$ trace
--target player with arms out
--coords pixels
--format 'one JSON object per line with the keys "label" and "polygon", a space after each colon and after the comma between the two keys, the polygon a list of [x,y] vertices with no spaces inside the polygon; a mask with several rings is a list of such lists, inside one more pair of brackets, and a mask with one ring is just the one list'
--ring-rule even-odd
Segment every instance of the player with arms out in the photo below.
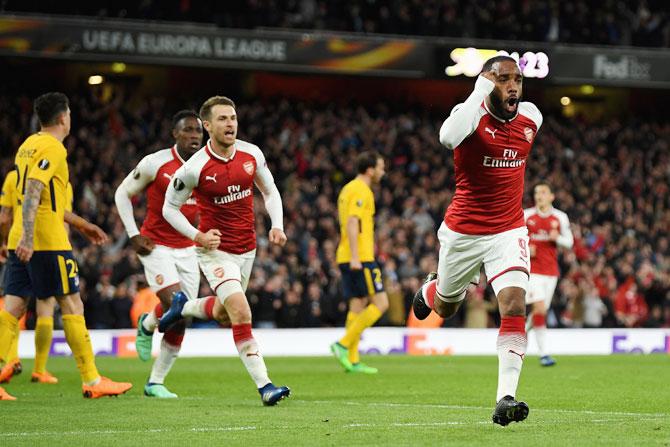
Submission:
{"label": "player with arms out", "polygon": [[[31,376],[31,381],[37,383],[56,384],[59,380],[45,369],[53,337],[54,316],[56,301],[54,297],[35,301],[35,309],[37,317],[34,331],[35,359]],[[17,183],[17,173],[15,169],[8,173],[3,184],[0,199],[0,237],[2,241],[2,247],[0,247],[0,256],[5,263],[8,255],[7,248],[7,243],[10,229],[14,220],[14,214],[23,212],[21,206],[17,201],[16,193]],[[18,356],[18,343],[19,333],[17,332],[8,355],[8,360],[0,371],[0,383],[8,383],[14,375],[18,374],[23,370]],[[72,212],[73,190],[69,181],[66,188],[66,212]],[[106,239],[106,235],[102,236]]]}
{"label": "player with arms out", "polygon": [[375,206],[373,193],[371,186],[380,182],[385,172],[384,159],[377,152],[362,152],[356,159],[358,175],[343,187],[338,198],[338,210],[341,233],[341,237],[336,254],[336,260],[341,269],[344,297],[349,300],[349,309],[346,321],[346,333],[341,339],[330,346],[332,352],[346,371],[373,374],[378,372],[376,368],[370,367],[360,362],[358,347],[362,332],[375,323],[388,308],[388,298],[383,286],[382,272],[374,257],[374,222]]}
{"label": "player with arms out", "polygon": [[471,94],[464,103],[457,105],[440,129],[440,142],[454,153],[456,191],[438,233],[440,248],[437,274],[431,273],[412,301],[416,318],[425,319],[433,309],[444,319],[454,315],[465,298],[469,284],[478,282],[482,265],[498,300],[501,322],[497,343],[499,366],[496,405],[492,418],[494,423],[503,425],[524,420],[529,412],[528,404],[514,400],[527,344],[525,328],[525,298],[529,277],[529,258],[528,235],[522,206],[525,166],[535,136],[542,123],[542,116],[536,106],[528,102],[520,102],[523,78],[515,60],[508,56],[496,56],[486,61]]}
{"label": "player with arms out", "polygon": [[571,249],[574,242],[568,217],[564,212],[553,207],[554,194],[549,184],[545,182],[539,182],[534,188],[534,207],[524,210],[525,219],[529,234],[530,242],[529,246],[531,261],[531,268],[528,293],[526,297],[526,303],[531,306],[531,312],[526,326],[527,330],[532,328],[537,342],[541,366],[551,366],[556,363],[554,359],[546,353],[546,316],[558,281],[559,271],[557,247]]}
{"label": "player with arms out", "polygon": [[[234,101],[222,96],[214,96],[205,101],[200,110],[200,116],[211,138],[204,147],[175,172],[174,179],[168,188],[162,215],[175,229],[199,245],[196,249],[200,267],[217,297],[187,301],[183,293],[175,294],[170,309],[159,322],[159,330],[163,331],[183,317],[213,318],[220,322],[229,317],[231,323],[234,341],[241,359],[257,388],[264,405],[273,405],[290,394],[288,386],[275,387],[269,378],[263,357],[251,331],[251,311],[245,294],[254,261],[256,248],[255,219],[253,205],[253,188],[255,184],[261,192],[272,224],[269,234],[269,242],[281,246],[287,242],[283,228],[283,213],[281,197],[261,150],[255,145],[236,139],[238,124]],[[191,224],[180,209],[191,195],[195,196],[200,214],[199,230]]]}
{"label": "player with arms out", "polygon": [[[22,205],[22,213],[16,213],[9,237],[8,246],[9,252],[5,282],[5,309],[0,312],[0,360],[6,360],[12,343],[18,331],[18,321],[25,312],[27,299],[33,296],[37,299],[45,299],[54,296],[60,306],[66,340],[72,352],[81,376],[83,397],[93,398],[123,394],[133,386],[129,383],[113,382],[98,373],[88,331],[83,317],[83,305],[78,288],[78,269],[64,225],[66,213],[66,187],[69,177],[67,161],[67,152],[62,142],[69,133],[71,121],[68,97],[61,93],[54,92],[43,95],[36,99],[34,108],[42,129],[28,138],[18,149],[15,161],[17,176],[17,199]],[[88,225],[78,216],[68,221],[92,241],[102,242],[98,227]]]}
{"label": "player with arms out", "polygon": [[[141,360],[148,361],[151,357],[153,333],[164,310],[169,308],[174,293],[183,290],[190,300],[197,297],[200,280],[200,272],[193,242],[178,232],[163,218],[162,209],[166,191],[175,171],[201,147],[203,135],[202,123],[195,111],[183,110],[174,115],[172,134],[176,141],[175,145],[148,155],[142,159],[134,170],[120,184],[115,195],[115,203],[130,240],[130,245],[134,249],[143,265],[147,281],[152,290],[158,295],[160,302],[152,312],[143,314],[139,317],[136,341],[136,349]],[[186,325],[183,320],[166,331],[162,340],[160,350],[144,390],[145,396],[163,398],[175,398],[178,396],[165,388],[164,381],[178,355],[184,336]],[[147,206],[146,215],[142,228],[138,229],[135,221],[131,198],[146,190]],[[196,222],[198,212],[195,199],[189,197],[180,210],[191,223]]]}

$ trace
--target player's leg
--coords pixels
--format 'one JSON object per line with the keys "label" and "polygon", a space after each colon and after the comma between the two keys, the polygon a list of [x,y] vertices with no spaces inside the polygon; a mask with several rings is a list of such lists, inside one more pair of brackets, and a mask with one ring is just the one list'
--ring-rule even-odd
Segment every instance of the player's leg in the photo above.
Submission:
{"label": "player's leg", "polygon": [[526,403],[516,401],[515,397],[527,345],[527,338],[525,328],[525,295],[528,288],[528,268],[529,264],[527,231],[525,227],[496,235],[490,243],[490,249],[484,261],[487,276],[498,300],[501,319],[501,324],[497,340],[497,347],[499,363],[498,384],[496,399],[497,404],[493,416],[493,422],[504,426],[512,422],[519,422],[526,418],[529,410]]}
{"label": "player's leg", "polygon": [[547,313],[557,282],[557,278],[552,276],[531,274],[529,286],[530,287],[529,294],[530,298],[527,298],[527,303],[531,303],[531,314],[529,319],[534,333],[542,366],[553,366],[557,362],[547,353],[546,326],[546,319]]}
{"label": "player's leg", "polygon": [[27,300],[18,296],[7,294],[4,298],[4,307],[0,312],[0,383],[8,383],[16,373],[19,362],[17,354],[15,352],[20,329],[19,328],[19,320],[25,314],[27,307]]}
{"label": "player's leg", "polygon": [[57,384],[59,380],[46,370],[46,366],[53,336],[54,319],[53,319],[56,302],[54,297],[49,297],[45,299],[36,300],[36,309],[37,319],[35,329],[35,359],[31,381],[38,383]]}
{"label": "player's leg", "polygon": [[485,253],[486,245],[476,236],[462,235],[452,231],[443,223],[438,231],[438,238],[440,242],[440,247],[438,263],[438,272],[429,274],[421,288],[415,294],[412,305],[416,317],[421,320],[427,318],[432,309],[443,318],[451,318],[457,312],[465,298],[470,283],[478,283],[481,264]]}
{"label": "player's leg", "polygon": [[290,389],[284,386],[276,387],[269,378],[266,366],[258,344],[252,333],[252,315],[245,293],[251,272],[256,251],[240,255],[231,255],[217,250],[209,251],[198,249],[198,255],[201,268],[217,297],[213,309],[213,313],[218,322],[226,312],[230,320],[235,344],[241,360],[255,384],[260,394],[264,405],[274,405],[280,400],[290,395]]}

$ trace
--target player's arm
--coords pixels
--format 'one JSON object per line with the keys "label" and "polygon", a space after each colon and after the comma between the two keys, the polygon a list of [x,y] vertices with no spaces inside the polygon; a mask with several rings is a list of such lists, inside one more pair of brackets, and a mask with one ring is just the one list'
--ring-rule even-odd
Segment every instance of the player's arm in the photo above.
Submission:
{"label": "player's arm", "polygon": [[351,258],[350,263],[350,267],[355,270],[361,269],[362,265],[360,259],[358,243],[358,236],[360,233],[360,219],[356,216],[350,215],[347,219],[346,226],[346,230],[350,248]]}
{"label": "player's arm", "polygon": [[558,246],[567,249],[572,249],[574,242],[574,238],[572,233],[570,229],[570,225],[569,220],[566,214],[560,213],[558,217],[560,224],[560,233],[555,241]]}
{"label": "player's arm", "polygon": [[476,116],[482,103],[489,94],[494,90],[495,83],[480,74],[475,84],[474,90],[465,102],[455,107],[448,118],[444,122],[440,129],[439,135],[440,141],[445,147],[452,150],[458,146],[461,142],[475,131],[477,124]]}
{"label": "player's arm", "polygon": [[190,196],[193,190],[197,185],[197,177],[183,165],[175,173],[171,182],[166,191],[166,197],[162,209],[162,213],[167,222],[182,234],[207,249],[214,249],[219,246],[221,233],[218,229],[209,229],[207,233],[203,233],[193,226],[181,211],[181,208]]}
{"label": "player's arm", "polygon": [[281,246],[285,245],[287,238],[284,232],[283,219],[283,208],[281,196],[273,177],[268,167],[264,164],[263,166],[257,169],[254,180],[257,187],[260,191],[263,197],[265,206],[271,220],[271,229],[269,233],[269,238],[270,242]]}
{"label": "player's arm", "polygon": [[151,169],[149,155],[141,160],[137,167],[124,179],[115,192],[115,203],[121,220],[129,237],[132,248],[140,255],[146,255],[150,254],[154,247],[154,243],[150,238],[141,235],[136,223],[134,216],[134,211],[131,199],[134,196],[145,190],[147,186],[154,180],[156,174],[155,169]]}
{"label": "player's arm", "polygon": [[40,180],[33,178],[27,178],[26,185],[22,207],[22,217],[23,221],[22,236],[15,252],[19,260],[26,263],[32,258],[34,243],[34,232],[36,216],[42,191],[45,187],[45,183]]}
{"label": "player's arm", "polygon": [[96,245],[103,245],[109,241],[108,235],[98,226],[90,222],[78,215],[70,211],[64,211],[64,218],[65,222],[75,228],[91,242]]}
{"label": "player's arm", "polygon": [[1,206],[0,209],[0,262],[5,262],[8,254],[7,249],[8,237],[13,220],[13,208],[5,206]]}

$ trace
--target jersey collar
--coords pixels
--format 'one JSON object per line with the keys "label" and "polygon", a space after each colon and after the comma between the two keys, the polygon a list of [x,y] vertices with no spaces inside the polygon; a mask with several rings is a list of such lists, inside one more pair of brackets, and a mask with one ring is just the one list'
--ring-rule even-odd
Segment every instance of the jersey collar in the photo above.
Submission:
{"label": "jersey collar", "polygon": [[541,217],[548,217],[552,215],[554,210],[553,206],[550,206],[548,210],[549,211],[544,212],[540,211],[540,210],[536,205],[535,209],[537,214]]}
{"label": "jersey collar", "polygon": [[184,165],[185,161],[178,152],[176,144],[171,148],[174,159],[180,161],[182,165],[183,163]]}
{"label": "jersey collar", "polygon": [[227,163],[233,160],[235,156],[237,151],[236,146],[233,146],[233,152],[229,158],[224,157],[220,156],[215,153],[211,147],[211,139],[209,139],[206,144],[206,150],[209,156],[214,158]]}

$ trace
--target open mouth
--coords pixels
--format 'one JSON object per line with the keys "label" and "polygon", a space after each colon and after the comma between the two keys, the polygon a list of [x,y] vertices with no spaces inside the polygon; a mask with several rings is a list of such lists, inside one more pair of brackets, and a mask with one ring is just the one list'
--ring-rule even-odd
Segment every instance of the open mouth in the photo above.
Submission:
{"label": "open mouth", "polygon": [[509,97],[505,102],[505,108],[510,112],[514,112],[516,109],[519,101],[517,97]]}
{"label": "open mouth", "polygon": [[199,148],[200,146],[200,142],[198,141],[192,141],[190,144],[191,147],[194,148]]}

